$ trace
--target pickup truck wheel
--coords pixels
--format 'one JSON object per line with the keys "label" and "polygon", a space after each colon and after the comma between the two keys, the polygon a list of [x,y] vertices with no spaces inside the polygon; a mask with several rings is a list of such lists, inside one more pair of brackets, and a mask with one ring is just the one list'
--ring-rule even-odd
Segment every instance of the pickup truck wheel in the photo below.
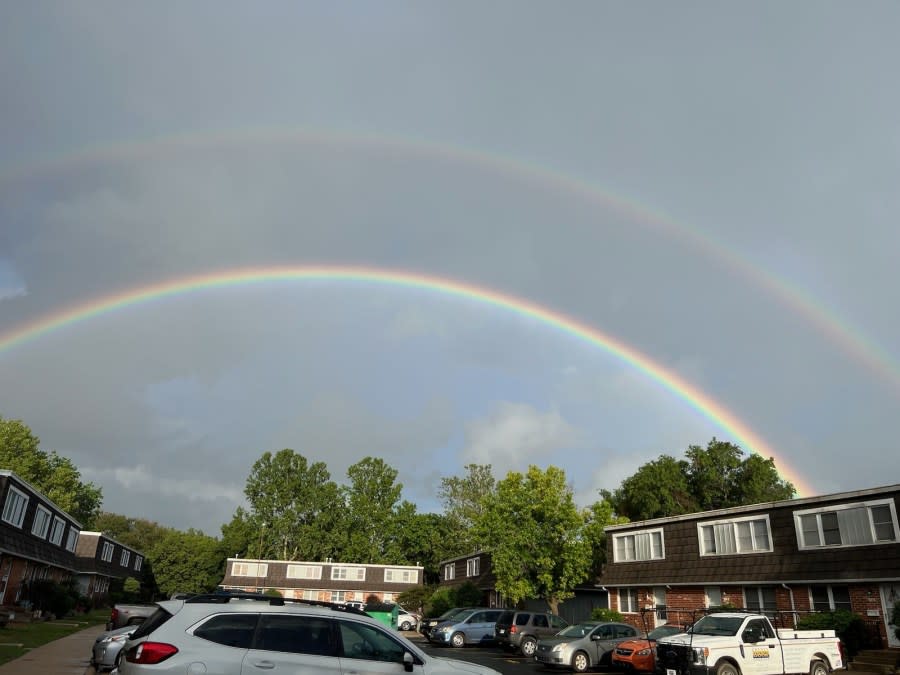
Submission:
{"label": "pickup truck wheel", "polygon": [[716,671],[716,675],[740,675],[740,671],[735,665],[727,661],[722,663],[717,667]]}
{"label": "pickup truck wheel", "polygon": [[817,659],[811,662],[810,666],[809,675],[829,675],[829,670],[825,662],[821,660]]}
{"label": "pickup truck wheel", "polygon": [[579,651],[573,656],[572,663],[572,668],[575,672],[582,673],[587,671],[589,667],[589,660],[587,655],[584,651]]}
{"label": "pickup truck wheel", "polygon": [[[533,657],[536,650],[537,644],[534,638],[527,636],[521,641],[520,648],[523,655],[529,658]],[[821,675],[823,674],[817,673],[816,673],[810,675]]]}

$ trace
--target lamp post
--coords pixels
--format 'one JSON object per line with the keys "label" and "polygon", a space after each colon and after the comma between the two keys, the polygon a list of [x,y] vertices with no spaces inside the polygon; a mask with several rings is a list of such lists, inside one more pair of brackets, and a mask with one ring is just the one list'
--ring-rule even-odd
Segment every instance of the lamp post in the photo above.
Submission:
{"label": "lamp post", "polygon": [[263,592],[260,586],[261,576],[261,571],[262,543],[263,537],[267,523],[263,521],[260,531],[257,552],[257,592],[259,593]]}

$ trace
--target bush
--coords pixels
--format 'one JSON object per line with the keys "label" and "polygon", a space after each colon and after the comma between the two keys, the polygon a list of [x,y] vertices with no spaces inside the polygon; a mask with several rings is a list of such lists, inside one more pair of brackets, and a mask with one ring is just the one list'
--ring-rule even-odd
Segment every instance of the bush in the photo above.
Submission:
{"label": "bush", "polygon": [[599,621],[622,622],[624,621],[624,616],[618,611],[607,608],[593,608],[590,619]]}
{"label": "bush", "polygon": [[397,603],[403,607],[416,612],[422,613],[427,604],[429,599],[436,589],[432,586],[416,586],[399,594],[397,598]]}
{"label": "bush", "polygon": [[269,588],[264,591],[263,595],[271,597],[282,597],[282,593],[276,589],[272,588]]}
{"label": "bush", "polygon": [[894,627],[895,636],[900,640],[900,602],[897,602],[893,607],[891,618],[891,623]]}
{"label": "bush", "polygon": [[48,580],[35,580],[30,583],[27,592],[28,599],[32,604],[33,608],[44,612],[48,612],[59,618],[66,617],[74,608],[78,600],[78,595],[74,588]]}
{"label": "bush", "polygon": [[445,588],[439,588],[431,596],[427,604],[427,610],[426,614],[430,616],[439,616],[448,610],[456,606],[456,595],[453,589]]}
{"label": "bush", "polygon": [[837,610],[833,612],[816,612],[801,616],[797,623],[797,629],[833,629],[844,644],[850,658],[854,657],[866,643],[867,639],[866,625],[862,617],[848,610]]}
{"label": "bush", "polygon": [[463,607],[476,606],[481,606],[483,594],[474,583],[468,581],[456,588],[455,599],[455,605]]}

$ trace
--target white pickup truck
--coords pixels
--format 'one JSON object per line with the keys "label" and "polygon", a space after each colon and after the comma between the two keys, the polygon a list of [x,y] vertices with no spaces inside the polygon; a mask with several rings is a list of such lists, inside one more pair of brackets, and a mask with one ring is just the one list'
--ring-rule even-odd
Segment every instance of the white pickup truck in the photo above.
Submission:
{"label": "white pickup truck", "polygon": [[766,615],[741,612],[722,612],[704,616],[691,626],[688,632],[661,638],[656,643],[656,674],[664,675],[827,675],[833,670],[845,668],[843,645],[833,630],[813,630],[775,629]]}

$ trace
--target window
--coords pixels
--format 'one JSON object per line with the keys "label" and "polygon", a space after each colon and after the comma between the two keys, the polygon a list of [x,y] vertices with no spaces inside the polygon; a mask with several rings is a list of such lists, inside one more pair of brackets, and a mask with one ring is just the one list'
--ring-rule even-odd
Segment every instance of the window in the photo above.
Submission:
{"label": "window", "polygon": [[322,566],[301,565],[289,564],[287,566],[287,570],[286,574],[288,579],[321,579],[322,573]]}
{"label": "window", "polygon": [[16,527],[21,527],[24,519],[25,512],[28,502],[28,497],[22,492],[10,485],[4,505],[2,516],[2,520]]}
{"label": "window", "polygon": [[[399,664],[403,662],[403,657],[407,650],[402,644],[396,641],[389,635],[374,626],[347,621],[339,621],[341,644],[340,657],[348,659],[389,662]],[[414,663],[422,663],[414,655]]]}
{"label": "window", "polygon": [[823,586],[810,586],[810,594],[811,606],[816,611],[820,611],[851,610],[851,602],[848,588],[845,586]]}
{"label": "window", "polygon": [[103,547],[101,556],[101,560],[108,562],[112,562],[114,550],[114,545],[109,542],[103,542]]}
{"label": "window", "polygon": [[336,656],[336,649],[330,620],[325,618],[290,614],[263,614],[260,618],[260,623],[256,638],[252,648],[258,650],[332,657]]}
{"label": "window", "polygon": [[258,578],[267,576],[267,563],[243,562],[235,562],[232,566],[232,576],[256,577]]}
{"label": "window", "polygon": [[346,602],[348,599],[348,591],[331,591],[331,602]]}
{"label": "window", "polygon": [[46,538],[52,515],[50,511],[41,505],[37,505],[32,528],[32,534],[42,539]]}
{"label": "window", "polygon": [[418,570],[385,568],[384,573],[384,582],[390,582],[415,583],[418,581]]}
{"label": "window", "polygon": [[360,581],[365,580],[366,573],[366,569],[362,567],[356,567],[336,566],[331,568],[331,580],[351,580]]}
{"label": "window", "polygon": [[900,541],[900,531],[897,524],[897,516],[893,500],[888,499],[869,502],[860,502],[794,512],[795,524],[800,549],[806,549],[837,546],[858,546]]}
{"label": "window", "polygon": [[705,588],[705,605],[707,608],[716,607],[722,607],[722,598],[721,587],[717,586],[709,586]]}
{"label": "window", "polygon": [[303,590],[302,595],[302,599],[309,600],[318,600],[318,591],[312,590],[306,589],[308,590]]}
{"label": "window", "polygon": [[760,517],[756,516],[725,521],[717,521],[698,524],[698,538],[700,542],[700,556],[759,553],[772,551],[771,536],[768,515]]}
{"label": "window", "polygon": [[663,529],[655,529],[627,534],[613,535],[614,545],[614,562],[655,560],[664,558],[663,539]]}
{"label": "window", "polygon": [[120,565],[126,568],[130,560],[130,551],[123,549],[121,553],[120,560]]}
{"label": "window", "polygon": [[762,586],[760,587],[744,587],[745,601],[745,608],[753,612],[762,613],[776,611],[775,587]]}
{"label": "window", "polygon": [[455,577],[455,563],[449,563],[444,565],[444,577],[443,575],[444,580],[453,580]]}
{"label": "window", "polygon": [[240,649],[248,649],[251,645],[257,622],[258,614],[221,614],[213,616],[192,632],[194,636],[219,644]]}
{"label": "window", "polygon": [[472,558],[467,560],[467,571],[466,573],[468,577],[477,576],[480,572],[479,573],[480,565],[480,558]]}
{"label": "window", "polygon": [[638,611],[637,602],[637,593],[635,588],[620,588],[618,591],[618,597],[619,611],[623,613],[634,613]]}
{"label": "window", "polygon": [[67,537],[65,548],[70,552],[74,552],[76,547],[79,531],[73,527],[70,527]]}
{"label": "window", "polygon": [[136,555],[134,567],[135,572],[136,571],[140,571],[142,567],[142,563],[143,559],[141,555]]}
{"label": "window", "polygon": [[66,522],[60,518],[54,515],[52,526],[50,532],[49,541],[56,546],[61,544]]}

